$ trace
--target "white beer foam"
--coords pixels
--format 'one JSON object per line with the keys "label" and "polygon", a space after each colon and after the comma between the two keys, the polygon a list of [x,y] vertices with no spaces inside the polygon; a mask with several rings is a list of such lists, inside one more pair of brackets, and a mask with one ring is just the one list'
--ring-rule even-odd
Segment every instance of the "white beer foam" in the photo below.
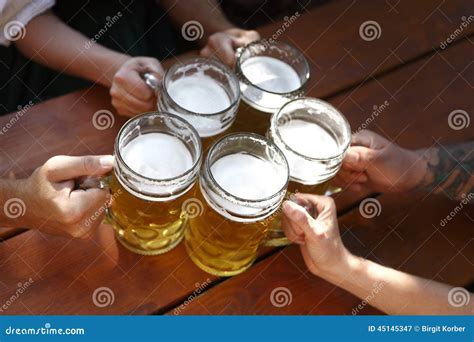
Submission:
{"label": "white beer foam", "polygon": [[217,183],[225,190],[234,196],[248,200],[257,200],[266,198],[275,194],[283,187],[286,181],[286,174],[278,169],[276,166],[269,162],[252,155],[245,153],[235,153],[223,157],[216,161],[211,167],[211,171]]}
{"label": "white beer foam", "polygon": [[318,124],[311,122],[297,119],[288,121],[286,124],[278,128],[282,139],[291,149],[305,156],[312,158],[323,158],[332,157],[341,153],[339,145],[333,136]]}
{"label": "white beer foam", "polygon": [[295,154],[294,151],[306,157],[321,159],[329,159],[342,153],[342,149],[335,138],[327,131],[319,125],[315,123],[302,120],[291,120],[285,124],[279,127],[280,136],[285,145],[281,144],[277,139],[275,142],[282,151],[288,162],[290,169],[290,175],[292,179],[297,179],[307,184],[315,184],[315,182],[328,172],[326,164],[322,162],[309,160]]}
{"label": "white beer foam", "polygon": [[195,74],[180,78],[170,83],[167,90],[171,98],[180,106],[189,111],[202,114],[211,114],[223,111],[230,106],[231,102],[225,90],[219,83],[203,73],[197,73]]}
{"label": "white beer foam", "polygon": [[148,133],[139,136],[128,143],[122,150],[122,157],[125,163],[135,172],[143,176],[154,179],[167,179],[176,177],[181,175],[190,169],[193,164],[193,159],[191,153],[183,142],[178,138],[169,134],[163,133]]}
{"label": "white beer foam", "polygon": [[248,59],[243,62],[241,67],[244,75],[251,83],[267,91],[279,93],[286,93],[291,92],[297,89],[301,86],[301,82],[299,76],[292,66],[276,58],[265,56],[256,56]]}

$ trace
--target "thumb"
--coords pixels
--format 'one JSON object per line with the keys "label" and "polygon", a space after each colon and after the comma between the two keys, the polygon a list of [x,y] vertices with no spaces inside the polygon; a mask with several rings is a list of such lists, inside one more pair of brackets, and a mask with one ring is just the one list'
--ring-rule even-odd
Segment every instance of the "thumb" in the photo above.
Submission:
{"label": "thumb", "polygon": [[343,168],[359,172],[365,171],[368,168],[369,164],[373,162],[377,155],[377,152],[373,149],[361,146],[351,146],[347,151],[343,161]]}
{"label": "thumb", "polygon": [[283,212],[287,220],[292,223],[293,226],[299,227],[302,232],[307,236],[316,232],[313,228],[314,224],[314,220],[308,213],[305,208],[294,202],[290,201],[285,201],[283,204]]}
{"label": "thumb", "polygon": [[81,176],[95,176],[102,175],[108,172],[113,168],[114,158],[112,155],[105,155],[101,156],[81,156],[77,157],[65,156],[57,156],[50,159],[45,165],[48,179],[53,182],[58,182],[75,179]]}

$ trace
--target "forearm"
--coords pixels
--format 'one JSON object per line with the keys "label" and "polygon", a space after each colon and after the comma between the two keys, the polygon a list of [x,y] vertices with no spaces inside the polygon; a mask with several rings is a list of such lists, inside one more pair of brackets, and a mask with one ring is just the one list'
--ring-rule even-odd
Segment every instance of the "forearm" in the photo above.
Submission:
{"label": "forearm", "polygon": [[51,12],[48,12],[36,17],[29,22],[26,28],[26,36],[16,42],[17,48],[27,57],[40,64],[44,65],[61,73],[65,73],[99,83],[105,86],[110,86],[114,75],[117,69],[131,57],[106,48],[97,43],[90,43],[89,39],[80,33],[74,30],[64,23]]}
{"label": "forearm", "polygon": [[329,272],[321,274],[322,277],[352,293],[369,304],[388,314],[405,315],[428,315],[432,314],[445,315],[472,315],[474,311],[474,301],[472,297],[467,306],[456,307],[449,305],[448,294],[451,288],[447,285],[408,274],[389,268],[380,265],[368,260],[350,255],[342,267],[334,268]]}
{"label": "forearm", "polygon": [[182,25],[191,20],[197,21],[202,25],[204,30],[202,42],[207,41],[207,38],[214,33],[226,30],[235,27],[233,24],[228,21],[221,9],[218,1],[214,0],[208,0],[204,1],[200,0],[163,0],[159,2],[167,10],[172,22],[180,29]]}
{"label": "forearm", "polygon": [[465,196],[469,195],[473,191],[474,183],[474,179],[473,175],[474,169],[474,141],[448,146],[438,146],[418,152],[423,155],[423,162],[426,163],[426,172],[422,180],[421,186],[436,193],[443,192],[449,195],[452,199],[461,200]]}

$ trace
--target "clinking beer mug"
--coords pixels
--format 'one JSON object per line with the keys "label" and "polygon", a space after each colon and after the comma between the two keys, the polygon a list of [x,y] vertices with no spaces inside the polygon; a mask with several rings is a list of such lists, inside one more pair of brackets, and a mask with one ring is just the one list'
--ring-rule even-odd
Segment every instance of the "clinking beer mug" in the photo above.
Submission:
{"label": "clinking beer mug", "polygon": [[249,44],[244,47],[237,50],[235,68],[238,79],[239,79],[242,99],[249,107],[242,106],[242,110],[247,110],[257,114],[258,112],[273,113],[279,110],[286,102],[299,97],[304,96],[307,82],[310,76],[309,64],[303,54],[297,49],[289,44],[281,42],[270,42],[265,40],[261,40]]}
{"label": "clinking beer mug", "polygon": [[195,127],[201,137],[210,137],[222,133],[231,126],[235,119],[240,100],[240,90],[238,80],[231,70],[217,60],[201,57],[194,57],[181,60],[166,71],[161,82],[148,72],[144,76],[146,83],[157,92],[158,100],[158,110],[175,114],[183,118]]}
{"label": "clinking beer mug", "polygon": [[285,196],[289,174],[288,165],[284,156],[278,147],[263,137],[252,133],[241,133],[225,136],[212,146],[203,164],[199,180],[199,186],[195,191],[195,202],[199,204],[200,210],[189,216],[189,225],[185,232],[185,243],[189,256],[197,266],[209,273],[220,276],[230,276],[238,274],[250,267],[255,260],[260,246],[265,245],[268,228],[272,226],[275,214]]}
{"label": "clinking beer mug", "polygon": [[140,115],[129,120],[121,129],[116,139],[114,148],[115,166],[108,185],[112,195],[112,202],[107,212],[107,219],[113,225],[118,241],[131,251],[145,255],[152,255],[164,253],[176,246],[182,239],[187,220],[184,209],[198,175],[201,162],[201,143],[199,135],[191,125],[181,118],[168,113],[152,112]]}
{"label": "clinking beer mug", "polygon": [[[302,192],[323,195],[328,189],[331,180],[340,169],[342,161],[351,141],[351,132],[349,123],[343,115],[334,107],[328,103],[314,98],[300,98],[289,102],[282,107],[279,112],[272,115],[270,128],[267,135],[281,150],[289,163],[290,173],[290,182],[288,188],[289,193]],[[270,229],[269,235],[274,245],[284,245],[289,243],[278,225]]]}

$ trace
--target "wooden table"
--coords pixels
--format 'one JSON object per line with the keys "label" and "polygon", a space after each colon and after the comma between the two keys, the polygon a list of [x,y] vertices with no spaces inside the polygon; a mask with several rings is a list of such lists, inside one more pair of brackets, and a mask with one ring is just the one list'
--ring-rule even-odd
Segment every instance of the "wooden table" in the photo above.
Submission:
{"label": "wooden table", "polygon": [[[311,72],[308,95],[325,99],[345,113],[354,131],[361,127],[374,110],[387,102],[386,108],[367,126],[404,147],[415,148],[465,141],[474,138],[472,126],[461,130],[452,130],[446,118],[454,110],[461,109],[472,115],[474,108],[472,97],[474,81],[474,23],[465,27],[445,49],[442,45],[461,25],[462,17],[473,12],[472,1],[466,0],[436,1],[428,0],[388,2],[338,0],[302,14],[277,39],[291,42],[303,51],[310,62]],[[297,246],[265,250],[251,269],[233,278],[218,278],[201,271],[190,261],[182,245],[162,256],[146,257],[128,252],[115,241],[111,226],[102,225],[90,240],[73,240],[18,228],[1,230],[0,255],[0,304],[8,301],[20,285],[32,280],[32,284],[2,313],[9,314],[349,314],[362,300],[307,272]],[[351,251],[397,269],[455,285],[466,285],[474,281],[474,209],[469,206],[443,229],[438,222],[457,205],[442,195],[378,195],[383,211],[374,219],[364,219],[357,209],[362,197],[349,192],[335,194],[344,242]],[[107,89],[93,87],[33,106],[0,137],[0,177],[25,177],[50,157],[59,154],[77,155],[111,153],[114,139],[125,119],[116,115],[113,128],[97,131],[91,122],[94,113],[102,109],[113,111]],[[268,122],[240,114],[231,131],[262,130]],[[285,287],[291,292],[292,304],[275,308],[270,301],[270,293],[277,287]],[[114,303],[105,307],[97,307],[92,300],[93,291],[106,286],[113,292]],[[367,21],[376,21],[380,28],[378,39],[362,39],[358,29]],[[282,27],[282,22],[276,22],[260,29],[262,35],[270,37]],[[0,118],[0,128],[12,121],[14,113]],[[379,312],[367,305],[359,314],[371,314]],[[164,63],[168,66],[181,57],[177,56]]]}

